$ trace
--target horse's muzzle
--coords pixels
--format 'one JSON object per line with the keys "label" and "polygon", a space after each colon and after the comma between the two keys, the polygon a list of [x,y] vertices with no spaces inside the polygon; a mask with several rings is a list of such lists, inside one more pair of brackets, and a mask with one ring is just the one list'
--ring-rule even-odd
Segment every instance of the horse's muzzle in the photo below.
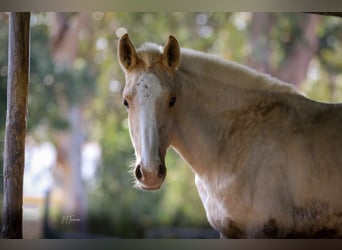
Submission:
{"label": "horse's muzzle", "polygon": [[165,165],[161,163],[159,163],[157,168],[155,169],[158,171],[150,171],[143,167],[142,164],[138,164],[135,169],[135,176],[138,181],[140,187],[145,190],[155,190],[159,189],[164,180],[166,176],[166,172],[167,172]]}

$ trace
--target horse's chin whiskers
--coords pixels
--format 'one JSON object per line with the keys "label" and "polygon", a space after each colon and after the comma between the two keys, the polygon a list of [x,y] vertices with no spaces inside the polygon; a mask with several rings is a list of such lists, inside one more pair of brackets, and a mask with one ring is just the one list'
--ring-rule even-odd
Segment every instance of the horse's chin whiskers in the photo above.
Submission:
{"label": "horse's chin whiskers", "polygon": [[138,182],[138,181],[135,180],[133,184],[133,187],[139,190],[143,190]]}
{"label": "horse's chin whiskers", "polygon": [[134,171],[135,167],[135,163],[131,163],[130,165],[129,163],[129,170],[127,171],[131,172]]}
{"label": "horse's chin whiskers", "polygon": [[128,165],[129,169],[128,172],[129,170],[129,172],[134,174],[135,167],[136,163],[136,160],[131,160]]}
{"label": "horse's chin whiskers", "polygon": [[131,168],[135,167],[136,162],[135,158],[134,160],[131,160],[129,161],[129,165],[127,165]]}
{"label": "horse's chin whiskers", "polygon": [[128,171],[130,174],[130,180],[134,186],[135,185],[137,184],[137,181],[135,177],[134,170],[133,168]]}

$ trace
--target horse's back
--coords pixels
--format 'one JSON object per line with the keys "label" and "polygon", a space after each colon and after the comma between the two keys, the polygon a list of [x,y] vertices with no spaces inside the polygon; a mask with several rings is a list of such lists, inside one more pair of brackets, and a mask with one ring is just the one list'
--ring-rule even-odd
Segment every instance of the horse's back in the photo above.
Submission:
{"label": "horse's back", "polygon": [[331,168],[331,175],[336,171],[335,175],[339,173],[342,177],[342,110],[342,104],[335,104],[319,103],[308,100],[308,104],[302,112],[307,114],[302,115],[303,119],[299,119],[301,124],[299,133],[296,134],[299,135],[298,139],[303,141],[303,150],[307,150],[311,157],[314,159],[317,166],[327,169]]}
{"label": "horse's back", "polygon": [[297,227],[285,237],[333,238],[338,237],[342,237],[342,136],[342,104],[334,104],[318,103],[307,99],[301,101],[307,103],[302,105],[302,111],[298,106],[298,112],[302,112],[298,116],[299,130],[292,134],[291,155],[288,156],[288,179],[291,184],[291,190],[293,197],[293,219]]}
{"label": "horse's back", "polygon": [[342,104],[326,104],[314,102],[302,96],[290,95],[285,98],[276,98],[264,105],[258,115],[265,115],[258,122],[257,138],[253,138],[257,143],[245,147],[252,147],[248,153],[251,157],[245,162],[247,166],[244,176],[254,176],[248,179],[249,187],[247,193],[251,192],[253,212],[260,215],[256,223],[258,230],[252,237],[272,238],[276,237],[289,238],[329,238],[342,237],[342,116]]}

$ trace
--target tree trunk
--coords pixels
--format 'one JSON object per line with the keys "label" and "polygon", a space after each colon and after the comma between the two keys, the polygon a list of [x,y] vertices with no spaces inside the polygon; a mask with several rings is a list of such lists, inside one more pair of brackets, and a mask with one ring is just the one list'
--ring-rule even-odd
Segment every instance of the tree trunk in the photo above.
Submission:
{"label": "tree trunk", "polygon": [[277,17],[272,13],[253,13],[252,20],[251,19],[249,40],[251,51],[251,56],[247,58],[247,65],[257,70],[274,76],[284,81],[292,84],[298,86],[306,79],[307,73],[311,59],[313,58],[318,48],[319,38],[317,35],[316,28],[322,18],[318,15],[310,14],[305,14],[299,24],[302,33],[294,38],[291,45],[292,49],[285,52],[286,56],[283,64],[273,68],[271,66],[271,60],[272,50],[270,34]]}
{"label": "tree trunk", "polygon": [[70,124],[71,130],[58,133],[56,137],[57,159],[58,168],[56,174],[58,170],[58,177],[56,178],[61,185],[65,195],[63,210],[63,216],[73,216],[78,221],[70,225],[70,226],[74,231],[83,232],[85,231],[86,221],[86,194],[84,184],[81,175],[81,149],[84,141],[82,108],[78,105],[73,105],[68,112],[68,119]]}
{"label": "tree trunk", "polygon": [[253,13],[250,29],[249,36],[249,47],[251,51],[250,55],[247,59],[247,65],[261,72],[272,74],[270,64],[270,60],[272,52],[270,41],[271,41],[269,35],[274,24],[274,20],[273,13]]}
{"label": "tree trunk", "polygon": [[317,15],[312,14],[308,14],[305,19],[304,18],[300,24],[303,34],[295,41],[294,48],[288,56],[282,68],[279,72],[278,77],[283,81],[291,83],[298,86],[306,79],[307,73],[309,67],[309,63],[316,53],[318,48],[319,39],[317,35],[316,30],[317,26],[321,19],[321,17]]}
{"label": "tree trunk", "polygon": [[6,127],[5,139],[4,162],[4,201],[3,218],[2,237],[7,238],[22,238],[22,214],[23,192],[23,180],[25,156],[25,139],[26,131],[27,109],[28,88],[29,78],[29,53],[30,19],[30,13],[11,13],[9,24],[9,45],[8,68],[7,95],[7,104]]}
{"label": "tree trunk", "polygon": [[68,17],[67,13],[55,13],[55,18],[51,26],[52,31],[51,44],[51,51],[55,62],[63,64],[65,63],[70,65],[76,59],[78,52],[79,43],[79,39],[81,31],[85,28],[89,21],[89,13],[79,13],[72,17]]}
{"label": "tree trunk", "polygon": [[[85,188],[81,175],[81,151],[84,141],[83,122],[84,124],[82,105],[80,102],[74,103],[71,99],[65,102],[61,102],[68,121],[70,126],[70,130],[59,133],[59,138],[56,139],[57,156],[59,172],[63,177],[63,188],[65,191],[65,201],[63,209],[66,216],[75,216],[79,221],[70,225],[74,231],[84,231],[86,223],[86,209],[87,209]],[[77,15],[69,16],[65,13],[56,13],[52,23],[52,37],[51,48],[54,61],[58,64],[68,65],[68,67],[72,67],[74,61],[77,57],[78,53],[79,39],[81,32],[87,30],[87,25],[89,21],[89,13],[78,13]]]}

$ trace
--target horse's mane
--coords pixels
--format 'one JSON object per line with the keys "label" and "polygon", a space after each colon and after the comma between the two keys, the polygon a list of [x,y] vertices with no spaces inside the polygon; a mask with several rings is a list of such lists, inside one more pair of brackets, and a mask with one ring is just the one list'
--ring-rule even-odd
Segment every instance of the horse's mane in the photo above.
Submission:
{"label": "horse's mane", "polygon": [[[202,74],[202,76],[236,86],[236,87],[248,90],[265,90],[273,92],[278,92],[295,93],[298,91],[291,85],[266,74],[257,71],[241,64],[221,58],[221,57],[190,49],[182,48],[181,51],[181,61],[179,69],[189,72],[198,74]],[[154,62],[156,57],[159,57],[163,50],[163,46],[152,43],[145,43],[137,52],[147,64]]]}

